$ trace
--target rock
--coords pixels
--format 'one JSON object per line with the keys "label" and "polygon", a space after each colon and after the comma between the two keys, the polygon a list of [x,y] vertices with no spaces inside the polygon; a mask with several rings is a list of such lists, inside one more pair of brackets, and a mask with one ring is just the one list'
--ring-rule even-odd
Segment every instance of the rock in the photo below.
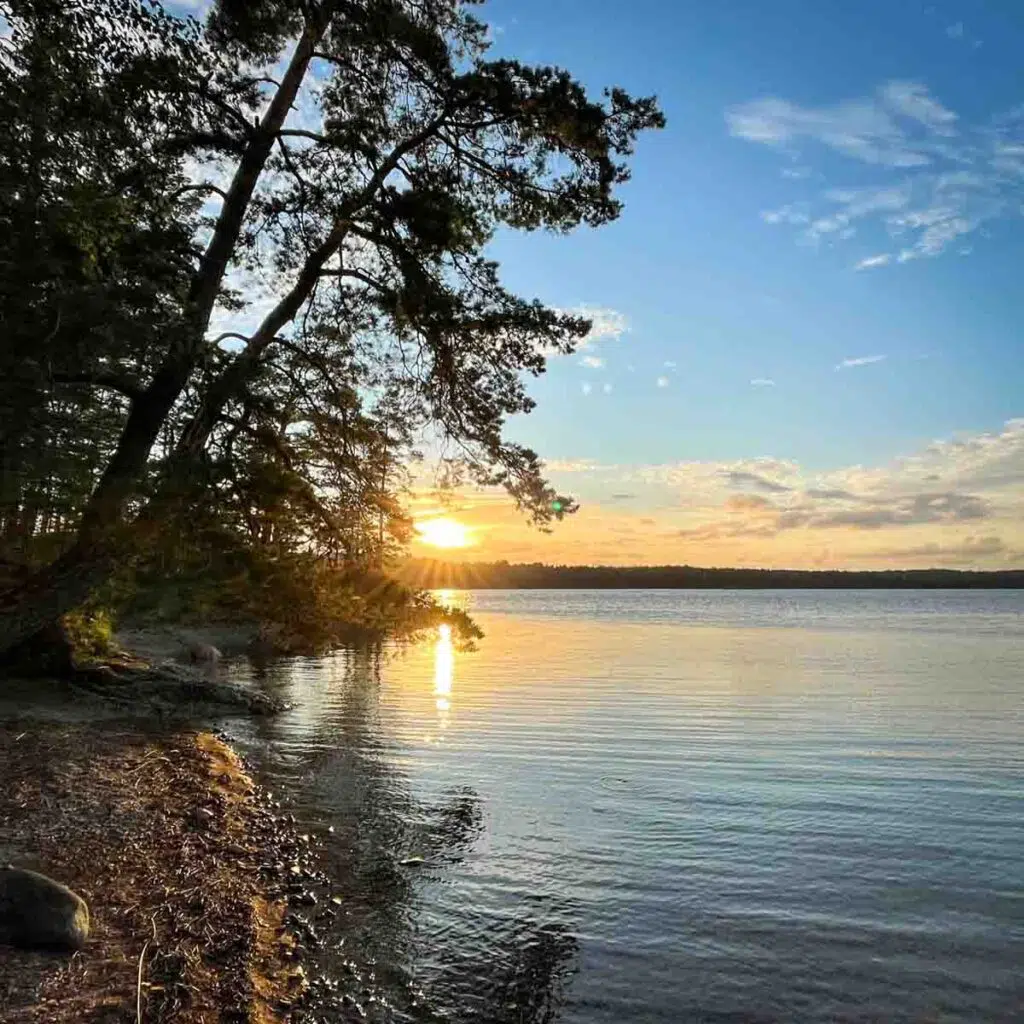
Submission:
{"label": "rock", "polygon": [[214,646],[196,641],[188,642],[186,650],[189,662],[210,665],[216,665],[220,660],[222,656],[221,652]]}
{"label": "rock", "polygon": [[202,827],[207,828],[211,827],[215,819],[214,812],[207,808],[203,807],[196,807],[193,813],[193,817],[196,824]]}
{"label": "rock", "polygon": [[0,869],[0,940],[19,946],[58,949],[77,949],[83,946],[89,934],[89,911],[84,899],[68,888],[45,875],[4,864]]}

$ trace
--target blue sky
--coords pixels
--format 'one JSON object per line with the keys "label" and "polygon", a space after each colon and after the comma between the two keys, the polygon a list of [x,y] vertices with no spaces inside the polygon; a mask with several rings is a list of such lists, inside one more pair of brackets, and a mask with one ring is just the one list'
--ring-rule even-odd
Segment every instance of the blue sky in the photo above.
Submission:
{"label": "blue sky", "polygon": [[[533,561],[875,568],[941,566],[997,568],[1024,566],[1024,289],[1020,284],[1024,255],[1024,2],[985,0],[716,0],[493,0],[476,10],[492,25],[495,55],[566,66],[595,91],[613,85],[660,97],[669,127],[641,140],[619,223],[565,236],[502,233],[492,245],[510,288],[556,307],[591,314],[596,328],[580,353],[551,359],[548,374],[530,384],[537,410],[509,424],[511,437],[539,450],[557,487],[581,499],[583,510],[549,536],[530,530],[504,495],[472,489],[442,508],[426,481],[409,496],[414,516],[453,519],[468,541],[458,557]],[[319,115],[311,99],[294,115],[304,122]],[[179,0],[175,7],[202,12],[209,0]],[[426,532],[413,550],[436,554]]]}
{"label": "blue sky", "polygon": [[[1024,361],[1021,340],[1024,174],[1024,115],[1020,55],[1024,50],[1024,5],[1013,3],[816,2],[622,3],[605,0],[497,0],[483,9],[495,29],[496,51],[569,67],[593,88],[612,83],[660,96],[670,126],[640,144],[623,220],[611,228],[559,237],[505,237],[495,246],[511,285],[559,306],[591,306],[621,314],[629,330],[592,346],[605,367],[589,370],[576,359],[554,360],[548,375],[533,388],[539,409],[514,427],[517,436],[554,456],[634,463],[776,457],[821,470],[856,463],[874,464],[959,432],[993,430],[1020,412]],[[885,358],[836,371],[844,359]],[[922,219],[938,227],[923,244]]]}

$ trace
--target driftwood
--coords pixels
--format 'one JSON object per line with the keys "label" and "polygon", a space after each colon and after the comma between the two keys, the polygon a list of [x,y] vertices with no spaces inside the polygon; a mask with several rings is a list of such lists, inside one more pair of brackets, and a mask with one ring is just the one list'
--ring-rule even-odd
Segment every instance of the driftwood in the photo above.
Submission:
{"label": "driftwood", "polygon": [[138,663],[134,664],[104,664],[77,667],[70,681],[71,685],[107,700],[142,710],[148,706],[156,712],[171,714],[180,711],[195,710],[197,706],[224,713],[272,714],[284,710],[286,706],[283,702],[234,683],[203,678],[180,666],[165,664],[156,667]]}

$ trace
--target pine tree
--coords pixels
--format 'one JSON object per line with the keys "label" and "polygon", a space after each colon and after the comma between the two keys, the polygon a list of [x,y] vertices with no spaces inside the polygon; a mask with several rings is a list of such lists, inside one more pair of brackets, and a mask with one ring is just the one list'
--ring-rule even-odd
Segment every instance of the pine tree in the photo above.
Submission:
{"label": "pine tree", "polygon": [[0,602],[0,652],[18,644],[80,602],[161,525],[199,513],[210,497],[270,539],[289,533],[349,557],[380,561],[387,534],[399,539],[404,528],[394,473],[418,432],[431,426],[460,447],[467,472],[479,482],[504,486],[533,521],[544,524],[573,509],[544,480],[539,456],[502,436],[506,417],[532,408],[522,378],[543,372],[546,352],[568,353],[589,328],[586,321],[509,293],[486,249],[498,228],[565,231],[608,223],[622,211],[617,195],[637,134],[664,122],[655,102],[613,89],[594,101],[566,70],[489,57],[485,25],[459,0],[221,0],[203,26],[171,17],[150,0],[0,0],[0,10],[14,31],[0,46],[0,193],[0,228],[0,313],[5,333],[2,404],[5,517],[25,516],[28,477],[37,482],[48,453],[37,439],[60,414],[84,430],[81,462],[75,499],[62,522],[68,544]]}

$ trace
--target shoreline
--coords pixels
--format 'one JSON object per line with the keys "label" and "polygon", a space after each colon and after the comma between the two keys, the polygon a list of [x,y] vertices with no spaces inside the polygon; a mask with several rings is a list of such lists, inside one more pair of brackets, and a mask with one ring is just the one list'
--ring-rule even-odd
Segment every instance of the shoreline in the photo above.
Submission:
{"label": "shoreline", "polygon": [[5,765],[0,797],[0,859],[47,874],[78,892],[89,904],[92,926],[86,948],[69,956],[2,948],[0,959],[0,1018],[7,1024],[109,1024],[119,1021],[273,1024],[291,1019],[307,988],[303,952],[288,911],[304,883],[315,878],[309,836],[297,836],[293,821],[256,786],[237,754],[215,734],[188,729],[163,734],[137,722],[53,723],[30,720],[0,722],[0,762]]}

